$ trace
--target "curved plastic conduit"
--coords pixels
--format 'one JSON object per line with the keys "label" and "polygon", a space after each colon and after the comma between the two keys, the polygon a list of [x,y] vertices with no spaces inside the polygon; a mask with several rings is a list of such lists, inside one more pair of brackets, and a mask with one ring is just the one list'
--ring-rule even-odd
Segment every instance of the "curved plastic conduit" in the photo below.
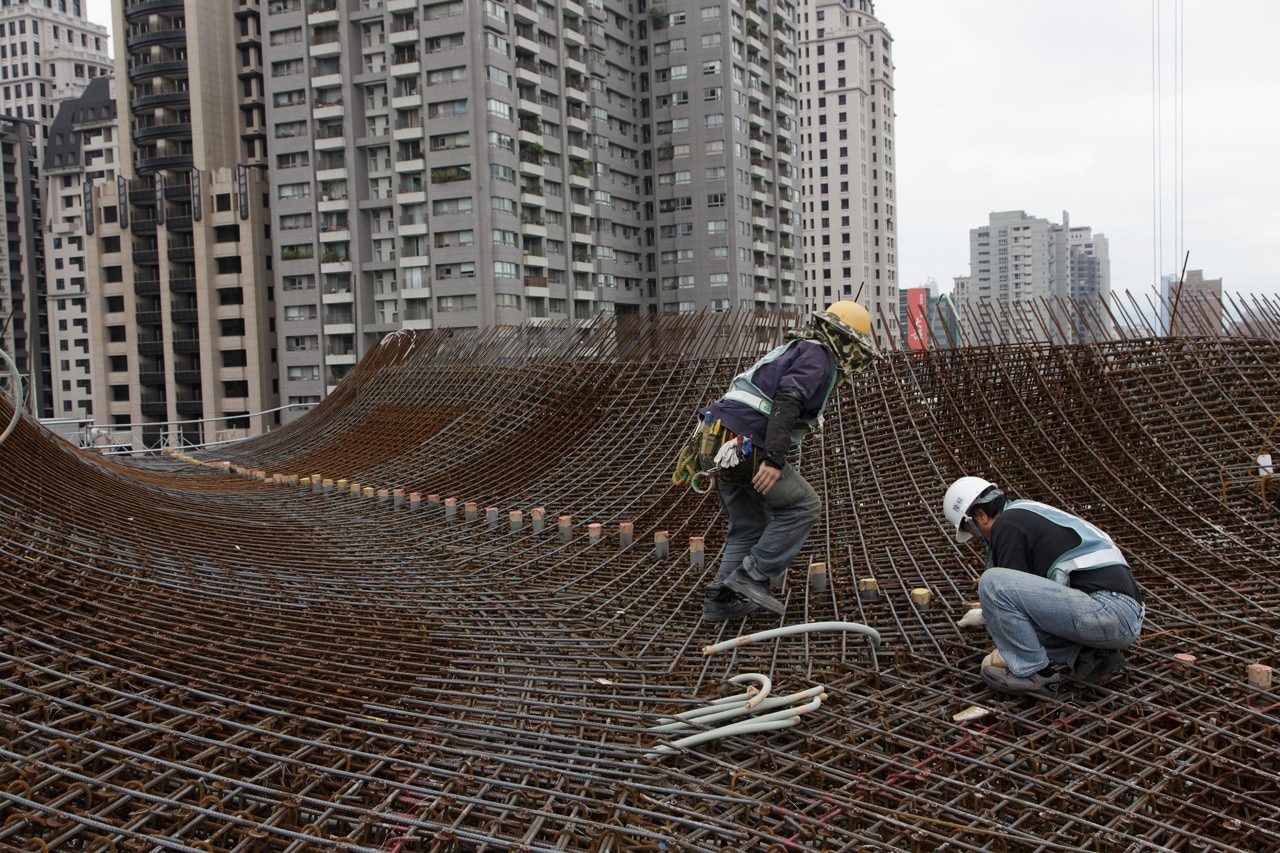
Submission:
{"label": "curved plastic conduit", "polygon": [[[756,716],[734,723],[727,724],[707,731],[700,732],[660,745],[653,751],[646,754],[647,759],[659,758],[676,752],[682,749],[725,737],[741,734],[785,728],[795,725],[799,722],[798,717],[802,714],[816,709],[820,706],[825,693],[819,693],[803,704]],[[788,703],[793,697],[781,697],[761,703],[762,709],[768,702]]]}
{"label": "curved plastic conduit", "polygon": [[743,635],[716,644],[703,647],[703,654],[708,655],[738,647],[752,642],[800,633],[819,631],[842,631],[866,634],[874,649],[878,649],[881,639],[878,631],[861,623],[841,621],[825,621],[788,625],[747,635]]}
{"label": "curved plastic conduit", "polygon": [[0,349],[0,355],[7,364],[13,379],[13,414],[10,422],[0,437],[0,444],[12,433],[20,417],[22,396],[22,378],[14,361],[4,350]]}

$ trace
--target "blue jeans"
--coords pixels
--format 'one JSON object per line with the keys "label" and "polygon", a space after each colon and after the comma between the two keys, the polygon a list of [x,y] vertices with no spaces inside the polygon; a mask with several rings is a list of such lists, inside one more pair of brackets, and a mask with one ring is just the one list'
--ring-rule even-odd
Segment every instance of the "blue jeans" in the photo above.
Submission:
{"label": "blue jeans", "polygon": [[809,533],[820,515],[821,503],[815,491],[793,466],[789,464],[783,469],[780,480],[764,496],[749,485],[736,485],[717,480],[717,491],[721,506],[729,522],[721,563],[714,582],[719,584],[740,567],[755,580],[769,582],[784,575],[789,565],[800,552]]}
{"label": "blue jeans", "polygon": [[993,641],[1005,660],[1010,674],[1028,677],[1052,661],[1073,668],[1081,648],[1122,649],[1132,644],[1139,637],[1144,606],[1128,596],[1112,592],[1085,593],[1026,572],[997,567],[987,569],[980,578],[978,592],[984,618]]}

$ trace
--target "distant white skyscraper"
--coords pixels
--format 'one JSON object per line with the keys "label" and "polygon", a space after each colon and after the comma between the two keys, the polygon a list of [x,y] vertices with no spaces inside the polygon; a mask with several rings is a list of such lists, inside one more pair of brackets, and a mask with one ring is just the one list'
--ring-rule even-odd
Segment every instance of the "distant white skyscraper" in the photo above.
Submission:
{"label": "distant white skyscraper", "polygon": [[78,96],[94,77],[111,74],[107,28],[86,19],[82,0],[31,0],[25,3],[6,0],[0,6],[0,30],[5,38],[0,43],[0,102],[4,114],[33,121],[41,128],[36,145],[41,149],[48,140],[48,131],[61,101]]}
{"label": "distant white skyscraper", "polygon": [[1064,210],[1062,225],[1018,211],[992,212],[987,225],[970,231],[970,276],[956,279],[956,303],[965,337],[973,343],[1025,340],[1076,342],[1093,339],[1098,329],[1109,326],[1104,306],[1109,296],[1109,247],[1106,238],[1087,227],[1072,227]]}
{"label": "distant white skyscraper", "polygon": [[871,309],[877,339],[882,346],[896,347],[900,336],[897,261],[895,130],[892,36],[876,16],[872,0],[803,0],[800,11],[803,214],[805,296],[810,310],[817,310],[838,299],[856,299]]}

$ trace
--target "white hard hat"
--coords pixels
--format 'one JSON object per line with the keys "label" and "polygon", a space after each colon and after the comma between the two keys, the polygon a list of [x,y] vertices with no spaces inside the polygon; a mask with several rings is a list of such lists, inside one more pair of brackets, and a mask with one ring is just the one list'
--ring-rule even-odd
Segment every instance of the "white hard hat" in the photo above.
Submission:
{"label": "white hard hat", "polygon": [[963,525],[968,518],[970,508],[977,498],[989,489],[994,488],[994,484],[982,478],[973,476],[964,476],[954,481],[948,488],[943,500],[943,510],[948,523],[955,527],[957,542],[965,542],[972,538],[972,534]]}

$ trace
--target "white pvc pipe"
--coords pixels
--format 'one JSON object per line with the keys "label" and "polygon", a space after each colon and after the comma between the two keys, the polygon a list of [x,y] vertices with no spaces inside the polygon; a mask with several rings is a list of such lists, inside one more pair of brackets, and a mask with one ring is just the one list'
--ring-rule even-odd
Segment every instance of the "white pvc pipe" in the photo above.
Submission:
{"label": "white pvc pipe", "polygon": [[[714,705],[694,710],[699,713],[685,712],[693,716],[684,716],[680,719],[667,721],[660,725],[650,727],[649,731],[659,732],[668,731],[677,731],[707,724],[746,715],[752,710],[767,711],[783,706],[816,698],[819,702],[826,697],[824,686],[817,686],[788,696],[774,697],[764,700],[755,708],[747,704]],[[753,719],[762,719],[765,715],[760,715]]]}
{"label": "white pvc pipe", "polygon": [[0,355],[7,364],[13,379],[13,414],[10,422],[0,437],[0,443],[7,439],[16,426],[20,417],[23,397],[22,378],[14,361],[4,350],[0,349]]}
{"label": "white pvc pipe", "polygon": [[861,623],[840,621],[823,621],[788,625],[730,639],[716,644],[703,647],[703,654],[707,655],[735,648],[749,643],[788,635],[818,631],[841,631],[859,633],[867,635],[873,647],[878,649],[881,639],[878,631]]}
{"label": "white pvc pipe", "polygon": [[798,724],[800,714],[817,709],[821,704],[823,695],[818,695],[803,705],[753,717],[751,719],[725,725],[709,731],[701,732],[658,746],[655,751],[646,754],[646,758],[657,758],[687,747],[729,736],[767,730],[786,728]]}

